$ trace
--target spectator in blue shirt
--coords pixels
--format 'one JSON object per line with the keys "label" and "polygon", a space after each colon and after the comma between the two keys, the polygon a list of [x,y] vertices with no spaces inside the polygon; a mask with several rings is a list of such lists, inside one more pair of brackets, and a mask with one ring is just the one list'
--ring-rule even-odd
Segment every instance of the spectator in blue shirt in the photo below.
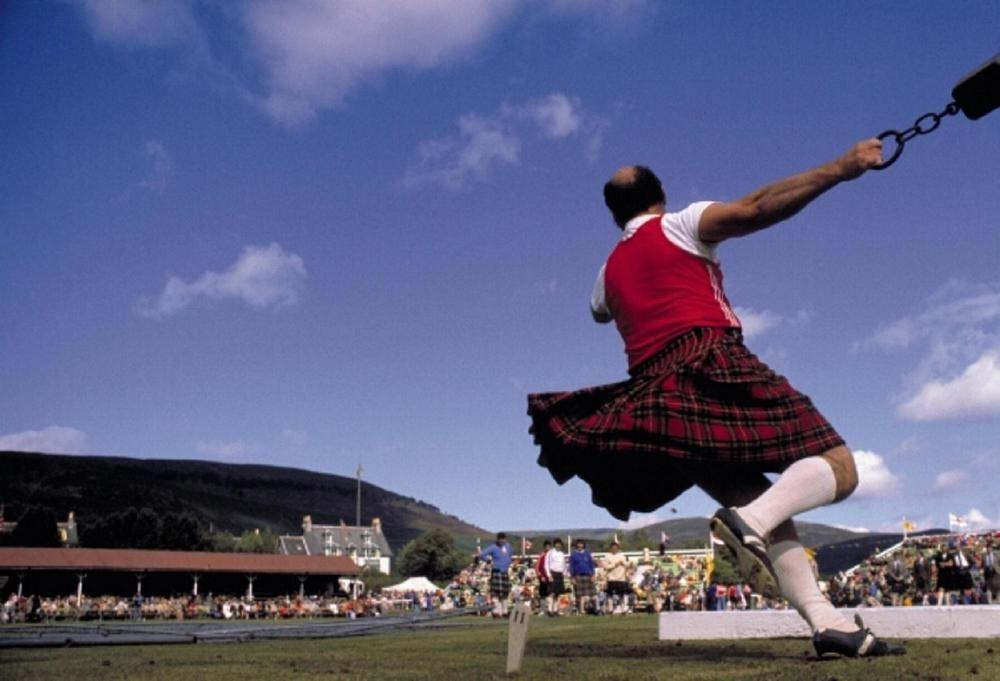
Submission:
{"label": "spectator in blue shirt", "polygon": [[477,558],[491,563],[490,593],[493,600],[493,614],[498,617],[504,617],[507,613],[507,606],[506,602],[510,592],[510,585],[509,570],[512,560],[512,552],[504,531],[497,534],[495,542],[477,554]]}
{"label": "spectator in blue shirt", "polygon": [[594,582],[595,565],[591,553],[587,550],[584,540],[578,539],[575,543],[573,551],[570,556],[569,563],[570,574],[572,578],[574,587],[574,594],[577,600],[578,614],[582,614],[587,611],[587,607],[596,594]]}

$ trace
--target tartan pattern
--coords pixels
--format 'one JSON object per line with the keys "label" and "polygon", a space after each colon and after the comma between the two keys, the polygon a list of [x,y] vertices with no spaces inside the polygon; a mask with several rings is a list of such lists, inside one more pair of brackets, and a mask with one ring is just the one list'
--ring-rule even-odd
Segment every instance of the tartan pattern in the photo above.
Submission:
{"label": "tartan pattern", "polygon": [[507,571],[498,571],[496,570],[491,572],[490,585],[490,591],[491,595],[501,598],[506,598],[510,592],[510,578]]}
{"label": "tartan pattern", "polygon": [[807,398],[745,348],[739,329],[696,328],[677,338],[655,356],[630,370],[627,381],[568,392],[538,393],[527,396],[534,440],[542,449],[537,463],[547,468],[560,485],[576,475],[590,484],[594,503],[604,507],[617,518],[627,519],[631,511],[652,512],[693,485],[685,472],[689,465],[734,464],[747,470],[780,472],[793,461],[824,452],[845,442]]}
{"label": "tartan pattern", "polygon": [[596,595],[596,590],[593,575],[578,575],[573,578],[574,590],[574,595],[578,598],[586,597],[591,598]]}

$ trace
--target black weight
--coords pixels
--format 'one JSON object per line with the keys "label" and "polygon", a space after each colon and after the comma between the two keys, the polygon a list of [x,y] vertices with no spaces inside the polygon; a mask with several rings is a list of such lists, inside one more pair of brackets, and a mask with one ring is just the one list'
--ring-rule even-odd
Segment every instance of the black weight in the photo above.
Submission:
{"label": "black weight", "polygon": [[976,120],[1000,107],[1000,53],[961,80],[952,91],[952,97],[969,120]]}

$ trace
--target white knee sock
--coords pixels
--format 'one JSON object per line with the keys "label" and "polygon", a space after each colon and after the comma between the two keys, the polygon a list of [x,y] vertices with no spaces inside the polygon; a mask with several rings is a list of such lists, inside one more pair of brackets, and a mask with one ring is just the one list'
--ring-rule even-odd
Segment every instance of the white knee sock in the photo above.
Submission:
{"label": "white knee sock", "polygon": [[774,484],[750,504],[736,509],[740,517],[755,531],[766,539],[772,530],[780,524],[798,514],[833,502],[836,495],[836,479],[832,468],[826,460],[819,456],[813,456],[795,462],[785,470]]}
{"label": "white knee sock", "polygon": [[786,541],[775,542],[767,551],[778,579],[782,595],[807,622],[814,632],[830,629],[846,632],[856,631],[858,627],[833,606],[820,590],[807,556],[801,544],[796,541]]}

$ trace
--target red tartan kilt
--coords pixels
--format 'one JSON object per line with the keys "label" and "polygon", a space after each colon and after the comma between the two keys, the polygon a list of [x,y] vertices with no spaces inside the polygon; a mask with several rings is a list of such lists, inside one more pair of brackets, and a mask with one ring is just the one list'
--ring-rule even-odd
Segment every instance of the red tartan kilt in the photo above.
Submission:
{"label": "red tartan kilt", "polygon": [[703,328],[684,333],[653,358],[630,370],[630,380],[571,392],[530,394],[527,401],[532,433],[541,450],[538,461],[561,484],[576,475],[590,484],[594,501],[618,518],[627,519],[631,511],[652,512],[694,484],[685,472],[692,465],[728,464],[756,472],[781,471],[795,460],[820,454],[845,442],[807,398],[745,348],[739,330]]}

